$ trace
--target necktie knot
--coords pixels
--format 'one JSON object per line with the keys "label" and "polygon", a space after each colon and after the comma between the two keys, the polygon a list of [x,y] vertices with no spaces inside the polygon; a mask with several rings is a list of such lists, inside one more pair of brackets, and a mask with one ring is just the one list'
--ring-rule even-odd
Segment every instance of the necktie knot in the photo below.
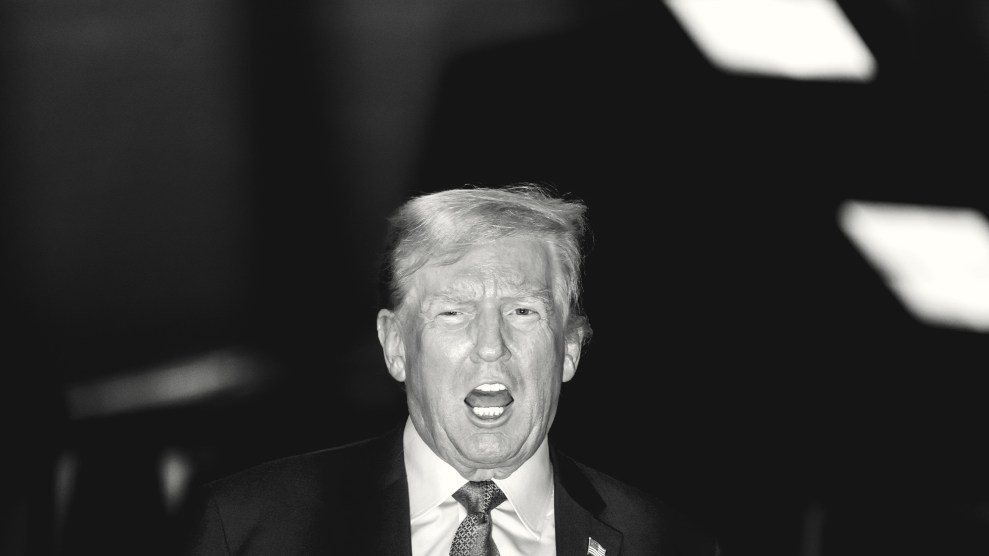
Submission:
{"label": "necktie knot", "polygon": [[506,496],[496,484],[490,480],[477,482],[475,481],[469,481],[460,488],[453,496],[459,503],[465,507],[470,514],[486,514],[506,500]]}
{"label": "necktie knot", "polygon": [[492,532],[492,525],[490,517],[490,511],[506,500],[506,496],[492,480],[478,482],[470,481],[461,487],[453,496],[460,504],[466,508],[468,513],[461,523],[456,532],[451,546],[450,556],[499,556],[499,552],[491,536]]}

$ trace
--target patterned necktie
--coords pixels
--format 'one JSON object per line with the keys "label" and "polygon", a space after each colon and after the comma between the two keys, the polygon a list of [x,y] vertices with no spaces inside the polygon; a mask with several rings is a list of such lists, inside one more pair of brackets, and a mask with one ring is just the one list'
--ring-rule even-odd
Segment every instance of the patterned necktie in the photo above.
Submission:
{"label": "patterned necktie", "polygon": [[493,481],[488,480],[480,482],[469,481],[452,496],[467,509],[468,514],[457,529],[450,551],[450,556],[499,556],[499,552],[491,536],[491,518],[490,511],[506,500],[505,495]]}

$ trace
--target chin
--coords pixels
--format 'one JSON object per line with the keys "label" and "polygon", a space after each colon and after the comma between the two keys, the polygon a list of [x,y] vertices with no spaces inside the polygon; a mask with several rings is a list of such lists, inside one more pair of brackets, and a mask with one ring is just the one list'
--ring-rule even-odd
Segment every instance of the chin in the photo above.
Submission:
{"label": "chin", "polygon": [[471,460],[483,464],[486,468],[502,464],[508,464],[511,459],[518,457],[522,449],[522,446],[508,444],[502,435],[494,434],[479,434],[472,437],[465,455]]}
{"label": "chin", "polygon": [[514,452],[509,455],[501,454],[496,455],[488,454],[472,454],[466,463],[466,467],[473,472],[474,475],[482,477],[481,479],[473,478],[470,480],[503,479],[509,476],[523,464],[527,458],[521,457],[520,453]]}
{"label": "chin", "polygon": [[483,468],[487,469],[511,465],[513,464],[512,457],[514,453],[493,452],[483,451],[474,451],[470,453],[464,454],[469,463],[479,468]]}
{"label": "chin", "polygon": [[460,470],[461,474],[469,480],[475,481],[479,481],[491,479],[502,479],[506,478],[516,471],[524,461],[513,460],[509,461],[488,462],[480,461],[471,461],[467,462],[464,468]]}

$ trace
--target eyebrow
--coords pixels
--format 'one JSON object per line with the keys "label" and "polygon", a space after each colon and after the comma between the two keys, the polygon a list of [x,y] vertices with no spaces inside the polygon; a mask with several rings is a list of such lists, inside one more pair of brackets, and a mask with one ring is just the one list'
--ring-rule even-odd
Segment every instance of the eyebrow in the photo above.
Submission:
{"label": "eyebrow", "polygon": [[540,289],[524,290],[524,289],[516,292],[509,297],[522,300],[533,299],[542,303],[550,309],[554,309],[553,297],[549,289],[541,288]]}
{"label": "eyebrow", "polygon": [[[427,307],[434,303],[440,303],[445,302],[458,304],[473,301],[475,294],[472,287],[452,287],[430,295],[422,300],[421,307]],[[550,311],[555,310],[555,305],[551,291],[546,288],[518,288],[511,286],[511,290],[503,297],[518,300],[532,300],[540,302]]]}

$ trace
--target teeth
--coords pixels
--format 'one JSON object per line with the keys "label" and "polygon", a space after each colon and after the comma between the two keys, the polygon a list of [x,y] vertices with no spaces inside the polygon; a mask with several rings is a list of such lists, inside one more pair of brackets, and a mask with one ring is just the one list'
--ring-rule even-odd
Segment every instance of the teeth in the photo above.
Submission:
{"label": "teeth", "polygon": [[498,383],[492,384],[482,384],[475,389],[482,391],[490,392],[497,391],[501,391],[506,389],[506,385]]}
{"label": "teeth", "polygon": [[501,415],[504,411],[504,407],[475,407],[471,410],[479,417],[497,417]]}

